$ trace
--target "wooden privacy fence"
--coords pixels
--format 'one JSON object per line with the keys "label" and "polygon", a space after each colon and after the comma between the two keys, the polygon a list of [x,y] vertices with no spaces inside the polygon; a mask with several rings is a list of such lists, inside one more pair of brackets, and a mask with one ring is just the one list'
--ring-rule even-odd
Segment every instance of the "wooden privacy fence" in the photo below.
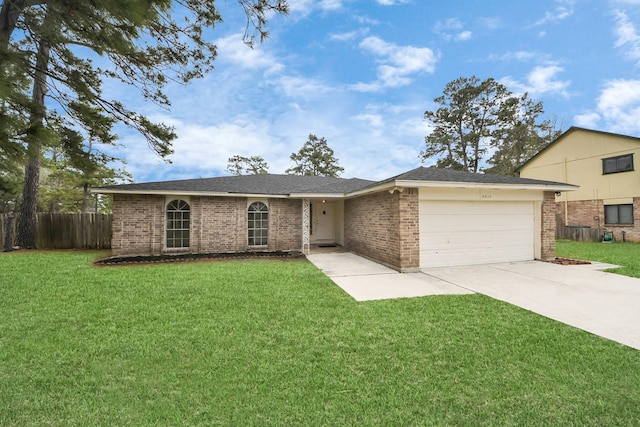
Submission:
{"label": "wooden privacy fence", "polygon": [[[90,213],[84,214],[62,213],[37,213],[37,248],[42,249],[109,249],[111,246],[112,214],[98,214]],[[7,213],[0,216],[0,244],[4,241],[5,225],[8,219]],[[14,240],[18,220],[17,215],[14,221]]]}
{"label": "wooden privacy fence", "polygon": [[564,239],[578,241],[595,241],[593,242],[601,241],[601,239],[605,230],[601,228],[581,227],[557,227],[556,232],[556,239]]}

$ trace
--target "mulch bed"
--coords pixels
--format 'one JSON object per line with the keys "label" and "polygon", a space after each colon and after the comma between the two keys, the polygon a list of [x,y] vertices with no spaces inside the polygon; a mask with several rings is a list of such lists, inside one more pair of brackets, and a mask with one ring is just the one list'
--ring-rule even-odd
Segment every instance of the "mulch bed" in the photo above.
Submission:
{"label": "mulch bed", "polygon": [[168,263],[232,259],[246,259],[267,258],[288,259],[305,258],[304,253],[297,251],[272,251],[270,252],[248,252],[226,253],[171,254],[142,256],[127,256],[107,258],[95,261],[94,264],[98,266],[124,265],[137,264],[145,264]]}
{"label": "mulch bed", "polygon": [[557,257],[553,260],[548,262],[559,264],[562,265],[584,265],[591,264],[591,262],[587,261],[579,260],[564,258],[559,258]]}

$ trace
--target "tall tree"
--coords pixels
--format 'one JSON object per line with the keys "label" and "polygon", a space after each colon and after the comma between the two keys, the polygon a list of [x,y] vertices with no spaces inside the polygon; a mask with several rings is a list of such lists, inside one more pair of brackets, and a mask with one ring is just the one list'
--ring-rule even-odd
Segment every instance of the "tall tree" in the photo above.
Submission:
{"label": "tall tree", "polygon": [[[529,99],[527,94],[519,97],[515,96],[502,84],[491,78],[481,81],[477,76],[459,78],[447,84],[442,95],[433,100],[439,107],[434,111],[425,111],[425,118],[434,129],[425,139],[425,149],[419,154],[422,161],[432,158],[437,158],[436,166],[477,173],[483,169],[482,165],[487,162],[486,158],[489,153],[493,154],[494,166],[503,164],[512,155],[517,157],[516,151],[521,146],[513,143],[513,136],[528,134],[529,138],[522,137],[524,146],[532,142],[532,138],[543,126],[537,124],[539,116],[543,113],[542,103],[536,103]],[[493,173],[505,173],[503,166],[484,170]]]}
{"label": "tall tree", "polygon": [[297,153],[292,153],[290,159],[296,164],[288,169],[284,173],[296,175],[321,176],[337,177],[345,170],[338,163],[338,159],[334,157],[334,151],[329,147],[325,138],[320,138],[310,133],[308,139]]}
{"label": "tall tree", "polygon": [[243,157],[245,156],[236,155],[229,158],[226,171],[234,175],[243,175],[248,174],[250,175],[267,174],[269,168],[267,163],[262,156]]}
{"label": "tall tree", "polygon": [[556,119],[539,122],[538,118],[543,112],[542,103],[534,103],[530,99],[520,105],[519,111],[512,112],[510,125],[497,133],[495,138],[492,142],[492,146],[495,150],[492,156],[486,163],[491,166],[483,170],[486,174],[509,175],[517,176],[516,169],[536,154],[560,135],[561,131],[556,125]]}
{"label": "tall tree", "polygon": [[91,194],[90,188],[97,186],[110,185],[130,181],[131,177],[125,170],[112,166],[115,159],[96,158],[90,153],[82,152],[79,156],[64,151],[57,147],[47,148],[43,161],[42,174],[40,181],[39,211],[50,212],[77,212],[84,213],[100,211],[99,195]]}
{"label": "tall tree", "polygon": [[[7,110],[1,111],[0,124],[8,120],[6,116],[24,116],[23,129],[6,139],[0,140],[2,150],[14,151],[13,145],[25,146],[25,177],[17,244],[23,247],[35,247],[35,217],[42,152],[44,145],[54,145],[64,140],[83,145],[90,139],[102,144],[111,144],[115,138],[112,129],[116,122],[121,122],[139,131],[158,155],[166,157],[172,153],[171,143],[176,137],[174,130],[165,124],[153,122],[143,115],[130,110],[121,101],[104,98],[101,85],[105,79],[114,79],[139,89],[143,97],[164,107],[171,105],[162,88],[169,82],[186,83],[212,70],[216,46],[204,39],[204,31],[222,20],[211,0],[124,0],[84,1],[52,0],[2,0],[0,7],[0,99]],[[267,35],[267,18],[271,12],[287,13],[287,0],[238,0],[247,17],[246,42],[251,46],[257,34],[262,42]],[[12,85],[12,81],[29,83],[29,91],[21,84]],[[96,59],[108,64],[98,67],[93,64]]]}

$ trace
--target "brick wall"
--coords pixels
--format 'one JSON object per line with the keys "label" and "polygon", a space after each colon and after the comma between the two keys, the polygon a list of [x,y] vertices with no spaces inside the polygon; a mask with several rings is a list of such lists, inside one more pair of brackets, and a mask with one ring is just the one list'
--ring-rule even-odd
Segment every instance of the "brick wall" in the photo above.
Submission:
{"label": "brick wall", "polygon": [[635,197],[633,201],[634,225],[615,225],[605,224],[605,217],[603,200],[590,200],[572,201],[568,202],[566,210],[568,221],[564,222],[565,208],[565,202],[557,202],[556,207],[560,225],[577,226],[585,226],[595,228],[605,228],[613,232],[617,241],[622,241],[623,230],[625,241],[640,242],[640,197]]}
{"label": "brick wall", "polygon": [[345,247],[352,252],[360,254],[402,271],[415,270],[419,268],[419,213],[418,191],[414,189],[405,189],[402,193],[396,192],[392,194],[386,191],[346,200],[344,209],[345,225]]}
{"label": "brick wall", "polygon": [[164,233],[163,225],[165,197],[156,195],[129,195],[115,194],[112,209],[113,214],[112,235],[112,255],[157,254],[162,253]]}
{"label": "brick wall", "polygon": [[[604,223],[604,210],[602,200],[581,200],[568,202],[566,212],[569,219],[566,225],[573,226],[585,226],[595,228],[602,227]],[[565,202],[558,202],[556,205],[561,225],[565,224],[564,218],[565,214]]]}
{"label": "brick wall", "polygon": [[270,219],[269,242],[269,250],[301,250],[302,246],[302,201],[289,199],[270,199],[269,204]]}
{"label": "brick wall", "polygon": [[[197,253],[218,252],[237,252],[251,249],[247,244],[247,199],[238,197],[189,197],[189,202],[191,211],[190,238],[190,248],[177,250]],[[134,255],[157,254],[165,252],[176,252],[176,250],[164,250],[165,207],[166,197],[159,195],[115,195],[113,206],[113,226],[112,249],[113,255]],[[300,200],[278,199],[271,199],[266,201],[269,207],[269,244],[265,250],[301,250],[302,242],[302,205]]]}
{"label": "brick wall", "polygon": [[556,220],[556,211],[555,192],[544,192],[544,196],[541,211],[541,260],[551,260],[555,258]]}
{"label": "brick wall", "polygon": [[191,197],[190,201],[191,211],[191,251],[204,253],[209,252],[232,252],[243,251],[247,249],[247,239],[246,235],[247,225],[246,216],[247,202],[245,198],[227,197]]}
{"label": "brick wall", "polygon": [[406,189],[400,194],[399,207],[400,215],[399,219],[400,223],[400,238],[402,243],[400,248],[401,252],[401,269],[409,271],[419,269],[420,257],[419,215],[419,204],[418,189]]}

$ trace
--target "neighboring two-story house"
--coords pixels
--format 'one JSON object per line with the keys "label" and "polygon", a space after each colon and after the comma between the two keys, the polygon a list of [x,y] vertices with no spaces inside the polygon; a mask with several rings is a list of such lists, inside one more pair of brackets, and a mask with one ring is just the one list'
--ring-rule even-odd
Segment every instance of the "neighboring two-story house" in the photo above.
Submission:
{"label": "neighboring two-story house", "polygon": [[640,163],[640,138],[575,127],[571,127],[517,170],[522,178],[562,181],[581,187],[577,191],[565,192],[556,195],[556,201],[558,224],[569,226],[585,226],[606,229],[613,232],[616,239],[640,242]]}

